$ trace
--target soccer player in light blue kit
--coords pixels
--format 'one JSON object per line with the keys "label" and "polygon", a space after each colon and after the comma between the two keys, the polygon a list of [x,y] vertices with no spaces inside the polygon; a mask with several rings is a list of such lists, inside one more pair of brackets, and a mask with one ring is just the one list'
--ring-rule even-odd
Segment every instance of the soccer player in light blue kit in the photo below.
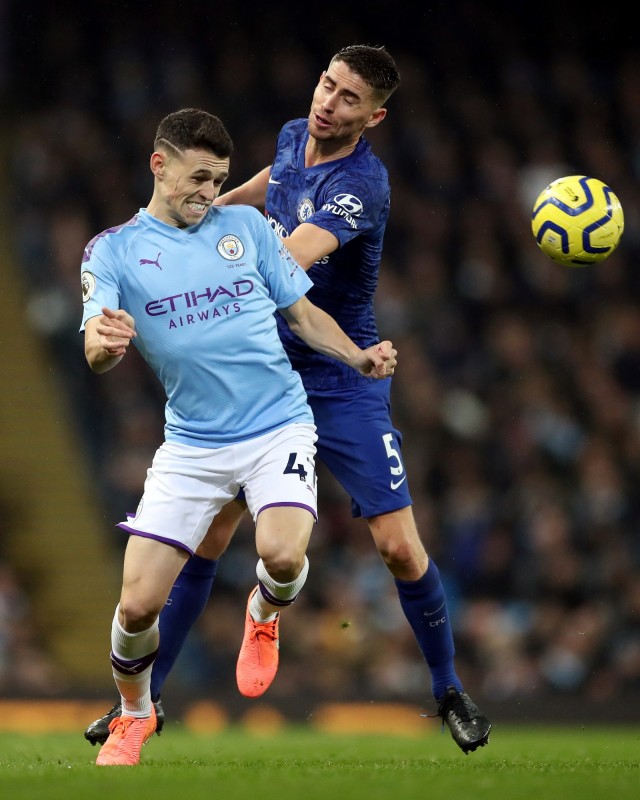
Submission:
{"label": "soccer player in light blue kit", "polygon": [[[114,719],[95,763],[102,766],[138,764],[142,746],[158,725],[150,691],[151,670],[160,643],[158,617],[185,562],[194,555],[218,512],[241,491],[256,525],[258,586],[252,590],[247,606],[245,635],[238,662],[238,677],[269,684],[276,673],[279,611],[291,604],[305,583],[309,565],[305,553],[316,515],[315,426],[299,374],[293,370],[279,337],[275,316],[276,309],[307,345],[375,380],[393,374],[396,353],[389,341],[363,349],[354,343],[328,314],[313,305],[305,296],[313,284],[255,208],[243,207],[215,208],[213,203],[228,175],[232,143],[220,119],[198,109],[185,109],[166,116],[158,128],[150,163],[155,188],[149,204],[126,223],[97,235],[86,247],[82,262],[83,316],[86,361],[99,374],[117,366],[132,341],[162,383],[166,393],[165,439],[155,454],[136,514],[119,525],[130,534],[124,558],[122,590],[111,628],[111,660],[114,679],[121,696],[121,714]],[[270,663],[260,662],[259,642],[264,635],[269,641]]]}
{"label": "soccer player in light blue kit", "polygon": [[[391,204],[387,171],[364,137],[365,131],[379,124],[386,116],[384,105],[401,81],[394,60],[385,49],[355,44],[336,53],[314,90],[309,117],[286,123],[279,134],[273,163],[245,183],[220,196],[215,204],[246,204],[265,209],[266,218],[315,283],[309,294],[313,302],[330,313],[361,347],[376,341],[378,336],[373,306],[385,229]],[[278,318],[279,331],[293,366],[300,372],[316,422],[318,456],[352,498],[352,515],[366,518],[379,553],[394,578],[400,603],[431,673],[431,687],[440,716],[465,754],[487,744],[492,724],[465,692],[454,665],[454,642],[444,589],[435,563],[427,555],[416,526],[401,450],[401,436],[390,417],[390,382],[374,382],[313,351],[289,331],[284,318]],[[206,603],[219,559],[243,511],[238,501],[224,508],[195,558],[186,565],[171,593],[172,602],[159,617],[164,640],[152,674],[152,694],[162,719],[161,689],[191,626]],[[108,720],[120,710],[117,705],[85,730],[85,737],[93,743],[102,739]]]}

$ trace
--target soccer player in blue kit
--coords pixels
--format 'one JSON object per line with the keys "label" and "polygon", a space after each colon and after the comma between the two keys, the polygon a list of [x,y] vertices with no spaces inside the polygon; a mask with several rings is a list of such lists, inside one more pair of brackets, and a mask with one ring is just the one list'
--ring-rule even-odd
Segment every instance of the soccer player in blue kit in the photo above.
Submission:
{"label": "soccer player in blue kit", "polygon": [[137,512],[118,525],[130,534],[124,557],[122,588],[111,629],[111,663],[122,712],[109,723],[109,735],[95,762],[101,766],[138,764],[141,748],[158,726],[150,689],[151,672],[160,642],[158,617],[184,564],[197,550],[217,513],[241,491],[256,525],[257,583],[247,602],[245,637],[238,660],[238,676],[244,670],[246,681],[271,682],[277,670],[277,646],[266,648],[271,663],[263,663],[259,649],[263,633],[273,646],[281,610],[292,603],[305,583],[308,571],[306,550],[316,516],[315,425],[299,374],[292,369],[277,330],[275,310],[312,349],[339,360],[369,379],[383,379],[394,373],[396,351],[388,341],[359,348],[329,315],[306,299],[313,282],[292,258],[258,209],[242,206],[218,208],[212,205],[228,175],[233,143],[219,118],[198,109],[183,109],[164,118],[158,127],[150,162],[155,185],[151,201],[128,222],[100,233],[85,248],[82,264],[83,319],[86,358],[92,370],[101,374],[117,366],[132,341],[163,385],[166,395],[164,441],[155,453]]}
{"label": "soccer player in blue kit", "polygon": [[[401,82],[393,57],[383,48],[355,44],[336,52],[315,88],[309,116],[286,123],[278,136],[273,163],[243,184],[218,197],[216,205],[245,204],[264,209],[266,219],[313,281],[309,299],[332,315],[361,348],[378,339],[373,304],[390,201],[387,170],[373,152],[363,133],[383,121],[387,113],[384,104]],[[466,693],[454,667],[454,642],[444,589],[435,563],[428,557],[416,527],[407,477],[401,455],[401,436],[392,423],[390,413],[390,381],[374,382],[315,352],[288,330],[285,319],[278,317],[278,328],[291,362],[301,376],[317,424],[317,455],[352,498],[352,515],[366,518],[379,553],[395,580],[400,603],[431,673],[431,687],[440,716],[465,754],[487,744],[492,724]],[[159,714],[163,715],[160,691],[191,626],[206,603],[215,575],[216,565],[242,515],[241,502],[233,502],[217,518],[197,555],[185,567],[171,593],[172,602],[159,616],[163,639],[152,677],[152,692]],[[118,705],[88,728],[84,736],[93,743],[100,741],[111,715],[118,713]]]}

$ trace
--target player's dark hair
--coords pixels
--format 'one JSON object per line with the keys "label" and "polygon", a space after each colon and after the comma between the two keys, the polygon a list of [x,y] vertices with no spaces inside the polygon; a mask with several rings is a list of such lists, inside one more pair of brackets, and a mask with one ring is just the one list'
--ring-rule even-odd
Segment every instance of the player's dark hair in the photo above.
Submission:
{"label": "player's dark hair", "polygon": [[374,91],[379,97],[381,103],[385,102],[400,84],[400,75],[394,60],[383,46],[351,45],[341,49],[332,57],[331,62],[340,61],[345,63],[351,70],[359,75]]}
{"label": "player's dark hair", "polygon": [[172,148],[182,152],[188,149],[208,149],[220,158],[230,157],[233,151],[233,142],[224,125],[219,118],[203,110],[192,108],[184,108],[168,115],[161,121],[157,129],[154,145],[154,149],[168,145]]}

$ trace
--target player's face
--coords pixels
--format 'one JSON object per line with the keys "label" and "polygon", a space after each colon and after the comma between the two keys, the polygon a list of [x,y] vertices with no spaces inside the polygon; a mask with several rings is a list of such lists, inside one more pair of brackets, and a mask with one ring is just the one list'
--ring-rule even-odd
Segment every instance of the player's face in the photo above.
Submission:
{"label": "player's face", "polygon": [[184,228],[198,223],[205,216],[229,174],[229,157],[221,158],[204,149],[190,149],[182,153],[163,157],[160,174],[156,171],[157,182],[154,197],[157,201],[150,212],[163,221],[178,228]]}
{"label": "player's face", "polygon": [[320,142],[336,141],[342,143],[355,143],[366,128],[377,124],[387,112],[378,106],[371,89],[360,76],[351,70],[344,62],[338,61],[330,64],[328,69],[322,74],[313,96],[309,118],[309,134]]}

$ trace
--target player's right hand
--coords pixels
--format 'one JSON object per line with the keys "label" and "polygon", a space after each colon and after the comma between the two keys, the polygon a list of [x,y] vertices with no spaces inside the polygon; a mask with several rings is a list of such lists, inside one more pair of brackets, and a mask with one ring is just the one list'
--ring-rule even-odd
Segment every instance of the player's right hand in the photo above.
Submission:
{"label": "player's right hand", "polygon": [[383,379],[391,377],[394,374],[397,363],[397,351],[389,340],[385,340],[362,351],[365,358],[365,363],[358,366],[360,373],[368,377]]}
{"label": "player's right hand", "polygon": [[96,327],[96,331],[100,338],[100,343],[109,356],[123,356],[132,339],[137,335],[135,329],[135,319],[123,309],[113,310],[104,306]]}

